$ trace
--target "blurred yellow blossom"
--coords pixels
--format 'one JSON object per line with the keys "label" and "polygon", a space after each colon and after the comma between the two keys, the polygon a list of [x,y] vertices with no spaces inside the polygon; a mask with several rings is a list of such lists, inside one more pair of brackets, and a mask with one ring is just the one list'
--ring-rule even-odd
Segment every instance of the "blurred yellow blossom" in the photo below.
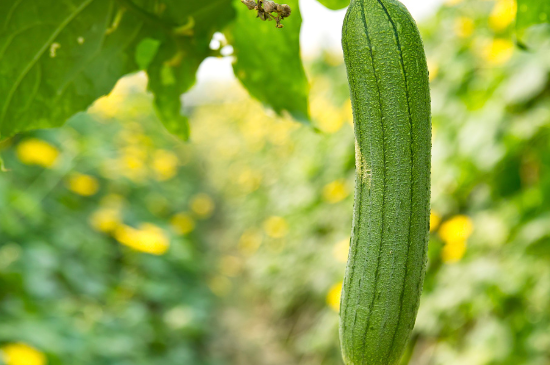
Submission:
{"label": "blurred yellow blossom", "polygon": [[350,239],[349,237],[341,241],[336,244],[333,250],[333,254],[337,261],[343,263],[347,262],[349,249],[350,245]]}
{"label": "blurred yellow blossom", "polygon": [[113,160],[106,160],[101,167],[101,174],[105,177],[112,179],[123,176],[135,182],[140,182],[144,181],[147,175],[146,163],[147,155],[147,149],[136,145],[129,145],[120,149],[119,156]]}
{"label": "blurred yellow blossom", "polygon": [[[140,113],[140,108],[134,105],[133,108],[128,108],[129,106],[124,102],[132,90],[145,89],[147,81],[146,75],[143,73],[139,73],[131,76],[120,79],[109,94],[100,98],[88,109],[88,113],[94,114],[104,119],[112,118],[121,115],[123,111],[125,117],[141,114]],[[130,113],[134,108],[136,109],[134,113]]]}
{"label": "blurred yellow blossom", "polygon": [[464,255],[466,251],[466,243],[463,239],[462,241],[456,241],[445,244],[441,253],[442,259],[445,263],[454,263],[460,261]]}
{"label": "blurred yellow blossom", "polygon": [[343,284],[344,283],[340,282],[331,287],[327,295],[326,300],[327,303],[334,311],[339,312],[340,308],[340,304],[341,294]]}
{"label": "blurred yellow blossom", "polygon": [[104,207],[97,210],[90,216],[89,221],[92,227],[96,230],[101,232],[110,233],[116,230],[120,223],[121,223],[120,210],[115,208],[108,207]]}
{"label": "blurred yellow blossom", "polygon": [[92,106],[88,110],[89,113],[94,114],[98,116],[103,119],[107,119],[115,117],[119,113],[121,105],[123,105],[126,95],[120,93],[112,92],[111,94],[102,97],[96,100]]}
{"label": "blurred yellow blossom", "polygon": [[2,356],[3,362],[7,365],[42,365],[46,364],[46,357],[43,353],[32,347],[26,344],[22,343],[12,343],[4,346],[0,349]]}
{"label": "blurred yellow blossom", "polygon": [[441,217],[437,212],[431,211],[430,216],[430,232],[432,232],[436,230],[438,228],[442,218]]}
{"label": "blurred yellow blossom", "polygon": [[136,122],[131,122],[124,125],[125,129],[120,132],[118,141],[128,146],[137,147],[137,146],[144,147],[152,147],[153,143],[150,137],[144,133],[142,125]]}
{"label": "blurred yellow blossom", "polygon": [[439,234],[445,244],[441,254],[444,262],[449,263],[453,263],[459,261],[464,256],[467,247],[466,244],[467,239],[469,238],[473,231],[473,224],[470,218],[464,215],[458,215],[440,225]]}
{"label": "blurred yellow blossom", "polygon": [[195,227],[195,222],[193,218],[189,214],[185,213],[178,213],[171,218],[170,223],[174,231],[179,234],[184,235],[189,233],[193,231]]}
{"label": "blurred yellow blossom", "polygon": [[439,231],[439,235],[445,243],[450,243],[454,242],[465,241],[469,238],[472,233],[473,229],[473,224],[471,220],[468,216],[462,215],[458,215],[441,224]]}
{"label": "blurred yellow blossom", "polygon": [[227,295],[230,291],[232,287],[232,283],[231,282],[227,277],[220,275],[213,277],[208,283],[208,285],[211,291],[216,295],[220,297],[223,297]]}
{"label": "blurred yellow blossom", "polygon": [[462,38],[466,38],[470,37],[473,33],[475,27],[473,19],[472,19],[468,17],[457,17],[459,18],[455,19],[454,30],[458,37]]}
{"label": "blurred yellow blossom", "polygon": [[67,185],[70,190],[77,194],[84,196],[90,196],[96,194],[99,188],[99,184],[98,180],[94,177],[89,175],[78,173],[72,173],[68,178]]}
{"label": "blurred yellow blossom", "polygon": [[178,158],[174,153],[164,150],[158,150],[154,153],[151,167],[155,174],[156,179],[160,181],[164,181],[169,179],[175,176],[177,172]]}
{"label": "blurred yellow blossom", "polygon": [[247,146],[250,151],[255,152],[261,150],[265,144],[265,137],[267,133],[268,129],[266,125],[265,121],[254,118],[248,118],[243,120],[239,126],[240,131],[246,142]]}
{"label": "blurred yellow blossom", "polygon": [[322,131],[326,133],[334,133],[340,130],[343,125],[345,121],[343,117],[343,113],[332,104],[331,101],[324,98],[318,97],[313,100],[311,108],[312,112],[312,117],[316,122],[316,126]]}
{"label": "blurred yellow blossom", "polygon": [[439,72],[439,65],[435,62],[429,59],[427,60],[427,64],[429,72],[429,80],[431,81],[435,79],[438,76]]}
{"label": "blurred yellow blossom", "polygon": [[353,126],[353,111],[350,99],[347,99],[342,106],[341,110],[341,114],[344,121]]}
{"label": "blurred yellow blossom", "polygon": [[501,31],[505,29],[513,22],[516,17],[517,7],[515,0],[498,0],[495,5],[491,14],[489,18],[489,24],[491,28],[495,31]]}
{"label": "blurred yellow blossom", "polygon": [[222,274],[229,277],[233,277],[238,276],[242,269],[242,261],[239,257],[228,255],[223,257],[222,257],[219,263],[219,269]]}
{"label": "blurred yellow blossom", "polygon": [[323,189],[323,199],[330,203],[336,203],[341,201],[345,199],[349,194],[348,190],[346,187],[344,180],[338,180],[333,182],[326,185]]}
{"label": "blurred yellow blossom", "polygon": [[272,216],[265,220],[263,226],[265,231],[268,236],[275,238],[281,238],[287,235],[289,230],[288,224],[284,218],[276,216]]}
{"label": "blurred yellow blossom", "polygon": [[159,227],[149,223],[144,223],[137,229],[124,225],[119,225],[114,232],[115,239],[121,243],[135,250],[156,255],[162,255],[169,249],[169,240],[165,232]]}
{"label": "blurred yellow blossom", "polygon": [[260,246],[262,242],[262,234],[260,230],[256,229],[247,229],[241,236],[238,243],[239,252],[246,256],[251,256],[257,251]]}
{"label": "blurred yellow blossom", "polygon": [[42,140],[33,138],[22,141],[17,147],[16,152],[17,156],[20,161],[26,164],[33,165],[37,165],[48,168],[52,167],[56,162],[60,152],[52,145]]}
{"label": "blurred yellow blossom", "polygon": [[144,166],[144,161],[139,157],[135,155],[131,154],[126,154],[122,156],[122,160],[124,164],[124,166],[130,170],[139,170],[143,168]]}
{"label": "blurred yellow blossom", "polygon": [[242,187],[244,191],[248,193],[252,192],[256,190],[260,187],[262,180],[262,174],[249,168],[245,168],[239,175],[238,178],[238,182]]}
{"label": "blurred yellow blossom", "polygon": [[203,193],[201,193],[196,195],[191,199],[190,206],[193,212],[197,215],[202,218],[206,218],[210,216],[213,211],[215,206],[213,201],[211,197]]}
{"label": "blurred yellow blossom", "polygon": [[492,65],[501,65],[507,62],[512,56],[514,52],[514,45],[512,41],[508,39],[502,39],[498,38],[493,40],[485,45],[482,51],[482,55],[485,61]]}
{"label": "blurred yellow blossom", "polygon": [[270,127],[270,131],[267,135],[267,137],[272,144],[280,146],[288,143],[290,136],[290,131],[300,126],[299,124],[291,121],[285,120],[277,120],[277,123],[272,123]]}

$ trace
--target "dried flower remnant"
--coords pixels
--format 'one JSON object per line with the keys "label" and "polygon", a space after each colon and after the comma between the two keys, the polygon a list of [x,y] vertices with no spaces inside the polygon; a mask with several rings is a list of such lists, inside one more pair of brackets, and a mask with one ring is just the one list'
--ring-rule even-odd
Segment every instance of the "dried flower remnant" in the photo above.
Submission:
{"label": "dried flower remnant", "polygon": [[[257,17],[264,21],[269,21],[276,20],[276,28],[283,28],[283,24],[280,23],[285,18],[291,16],[291,9],[289,5],[285,4],[279,4],[269,0],[259,0],[257,4],[254,0],[241,0],[241,2],[247,6],[249,10],[257,10]],[[277,15],[273,15],[274,12]]]}

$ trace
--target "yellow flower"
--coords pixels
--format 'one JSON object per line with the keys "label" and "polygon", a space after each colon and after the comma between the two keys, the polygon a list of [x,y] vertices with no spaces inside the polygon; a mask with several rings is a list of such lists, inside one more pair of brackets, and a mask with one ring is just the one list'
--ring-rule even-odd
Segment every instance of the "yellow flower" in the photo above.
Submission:
{"label": "yellow flower", "polygon": [[267,235],[273,238],[281,238],[287,235],[289,230],[288,225],[285,219],[281,217],[273,216],[265,220],[263,226],[265,231]]}
{"label": "yellow flower", "polygon": [[167,236],[161,228],[149,223],[141,224],[139,230],[125,225],[119,225],[114,232],[114,237],[121,243],[135,250],[156,255],[162,255],[169,249],[169,241]]}
{"label": "yellow flower", "polygon": [[236,256],[232,256],[228,255],[221,258],[219,265],[219,269],[222,274],[226,276],[233,277],[237,276],[241,272],[242,266],[242,260]]}
{"label": "yellow flower", "polygon": [[112,118],[119,115],[123,110],[125,100],[131,90],[139,86],[141,89],[144,81],[143,77],[138,74],[131,77],[127,77],[119,80],[111,92],[107,95],[100,98],[88,109],[88,113],[95,114],[104,119]]}
{"label": "yellow flower", "polygon": [[485,60],[490,64],[495,65],[501,65],[507,62],[512,56],[514,52],[514,45],[512,41],[507,39],[495,39],[484,47],[482,51],[482,55]]}
{"label": "yellow flower", "polygon": [[349,100],[348,98],[345,103],[343,105],[341,109],[341,113],[343,120],[352,126],[353,126],[353,111],[350,98]]}
{"label": "yellow flower", "polygon": [[320,130],[326,133],[335,133],[339,131],[342,127],[345,121],[343,117],[341,110],[333,106],[331,102],[325,98],[318,97],[313,100],[311,109],[313,119],[317,122],[316,124]]}
{"label": "yellow flower", "polygon": [[455,20],[454,29],[458,37],[463,38],[467,38],[471,36],[473,34],[475,25],[473,19],[466,17],[460,17]]}
{"label": "yellow flower", "polygon": [[100,208],[93,213],[90,217],[89,221],[91,225],[95,230],[106,233],[110,233],[116,230],[120,223],[121,223],[120,212],[117,208]]}
{"label": "yellow flower", "polygon": [[462,215],[458,215],[448,220],[442,224],[439,230],[439,235],[446,244],[451,244],[455,242],[465,242],[469,238],[472,233],[473,229],[473,224],[471,220],[468,216]]}
{"label": "yellow flower", "polygon": [[174,231],[179,234],[184,235],[189,233],[193,231],[195,227],[195,222],[192,217],[188,214],[184,213],[178,213],[171,218],[170,223]]}
{"label": "yellow flower", "polygon": [[17,156],[21,162],[31,165],[37,165],[48,168],[52,167],[55,163],[59,155],[59,151],[52,145],[42,140],[31,138],[33,139],[28,139],[22,142],[17,146],[16,151]]}
{"label": "yellow flower", "polygon": [[157,180],[162,181],[168,180],[176,175],[177,171],[178,160],[177,156],[173,153],[165,150],[158,150],[153,154],[152,168],[155,174]]}
{"label": "yellow flower", "polygon": [[208,283],[208,285],[211,291],[216,295],[220,297],[223,297],[227,295],[230,291],[232,287],[232,283],[231,282],[227,277],[220,275],[219,276],[213,277]]}
{"label": "yellow flower", "polygon": [[77,173],[73,173],[69,176],[67,184],[69,189],[75,193],[84,196],[89,196],[93,195],[98,192],[99,186],[98,180],[94,177],[88,175]]}
{"label": "yellow flower", "polygon": [[441,217],[437,212],[431,211],[430,218],[430,232],[432,232],[436,230],[438,228],[441,221]]}
{"label": "yellow flower", "polygon": [[457,262],[462,259],[466,251],[467,246],[466,243],[467,240],[473,232],[473,224],[470,218],[464,215],[458,215],[440,225],[439,234],[445,244],[441,253],[442,259],[445,263],[452,263]]}
{"label": "yellow flower", "polygon": [[348,255],[350,244],[350,238],[346,238],[336,244],[333,250],[333,254],[337,261],[339,262],[343,262],[343,263],[347,262]]}
{"label": "yellow flower", "polygon": [[213,201],[207,194],[201,193],[193,197],[190,204],[192,211],[197,215],[202,218],[206,218],[210,216],[213,211],[215,206]]}
{"label": "yellow flower", "polygon": [[460,261],[463,257],[466,251],[466,240],[460,240],[458,241],[450,242],[444,245],[441,255],[442,259],[445,263],[454,263]]}
{"label": "yellow flower", "polygon": [[327,202],[332,203],[336,203],[341,201],[345,199],[349,194],[345,184],[345,180],[338,180],[333,182],[326,185],[323,189],[323,197]]}
{"label": "yellow flower", "polygon": [[431,81],[435,79],[438,76],[439,72],[439,65],[436,63],[428,59],[427,64],[429,72],[429,80]]}
{"label": "yellow flower", "polygon": [[513,22],[516,17],[517,9],[517,5],[515,0],[498,0],[495,5],[491,14],[489,18],[489,24],[492,29],[496,32],[501,31],[505,29]]}
{"label": "yellow flower", "polygon": [[243,188],[247,192],[253,192],[259,188],[262,180],[262,175],[258,172],[254,171],[251,169],[244,169],[240,174],[238,178],[238,182]]}
{"label": "yellow flower", "polygon": [[343,284],[344,283],[340,282],[331,287],[326,297],[326,301],[327,303],[334,311],[339,312],[340,308],[340,304],[341,294]]}
{"label": "yellow flower", "polygon": [[3,346],[0,351],[2,355],[3,362],[7,365],[42,365],[46,364],[46,357],[43,353],[32,347],[26,344],[22,343],[14,343]]}
{"label": "yellow flower", "polygon": [[259,230],[255,229],[247,229],[242,235],[239,240],[238,247],[240,253],[246,256],[251,256],[257,251],[260,246],[262,242],[262,234]]}
{"label": "yellow flower", "polygon": [[89,222],[95,230],[106,233],[112,233],[121,223],[121,211],[123,203],[123,199],[120,195],[110,194],[102,198],[100,202],[101,207],[92,214],[89,219]]}
{"label": "yellow flower", "polygon": [[119,113],[121,104],[123,104],[125,95],[120,94],[112,93],[107,96],[102,97],[96,100],[92,106],[88,110],[89,113],[97,115],[103,119],[107,119],[115,117]]}

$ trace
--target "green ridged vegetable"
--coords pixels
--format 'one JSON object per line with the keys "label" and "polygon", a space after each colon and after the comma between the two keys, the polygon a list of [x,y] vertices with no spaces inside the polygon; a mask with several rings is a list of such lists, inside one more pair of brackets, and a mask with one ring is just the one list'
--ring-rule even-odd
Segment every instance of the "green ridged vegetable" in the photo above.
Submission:
{"label": "green ridged vegetable", "polygon": [[356,182],[354,214],[350,250],[341,299],[340,316],[340,336],[344,360],[346,365],[392,365],[398,363],[415,322],[425,273],[429,219],[431,147],[431,121],[428,70],[423,44],[415,22],[404,5],[395,0],[351,0],[344,22],[342,41],[353,109],[356,141]]}

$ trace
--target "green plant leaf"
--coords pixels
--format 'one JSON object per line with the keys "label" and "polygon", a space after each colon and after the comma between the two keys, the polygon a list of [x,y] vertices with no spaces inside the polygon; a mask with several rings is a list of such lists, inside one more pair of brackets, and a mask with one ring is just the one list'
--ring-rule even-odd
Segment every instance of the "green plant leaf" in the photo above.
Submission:
{"label": "green plant leaf", "polygon": [[334,10],[339,10],[349,6],[350,2],[349,0],[318,0],[320,3],[329,9]]}
{"label": "green plant leaf", "polygon": [[309,122],[308,101],[309,86],[300,56],[299,35],[302,21],[297,0],[287,1],[292,10],[291,16],[283,20],[284,29],[277,29],[274,22],[263,22],[251,11],[247,7],[235,0],[237,11],[237,19],[228,36],[233,42],[236,57],[236,61],[233,66],[236,76],[248,90],[251,95],[270,107],[279,114],[286,110],[296,119],[303,122]]}
{"label": "green plant leaf", "polygon": [[532,0],[518,0],[518,8],[516,25],[517,32],[520,39],[523,35],[524,31],[531,26],[546,23],[550,23],[550,1]]}
{"label": "green plant leaf", "polygon": [[[109,93],[119,78],[144,67],[151,71],[149,88],[155,95],[155,103],[160,119],[169,130],[184,138],[188,135],[187,119],[180,115],[180,95],[191,87],[194,81],[194,74],[203,59],[209,55],[208,44],[213,33],[233,18],[234,14],[230,0],[216,0],[209,2],[184,2],[172,0],[161,2],[121,0],[18,0],[0,2],[0,117],[0,140],[26,130],[60,126],[74,114],[85,109],[98,98]],[[165,64],[172,68],[174,85],[158,82],[157,77],[171,73],[154,71],[166,69]]]}
{"label": "green plant leaf", "polygon": [[202,61],[212,53],[209,47],[213,34],[221,29],[234,18],[235,13],[230,0],[216,0],[208,2],[184,2],[173,0],[166,0],[167,5],[172,9],[168,14],[176,21],[183,25],[178,29],[184,33],[174,42],[164,42],[147,69],[149,80],[148,88],[155,96],[154,101],[157,112],[165,127],[172,133],[186,141],[189,136],[189,130],[187,118],[181,114],[181,95],[190,89],[195,82],[196,72]]}
{"label": "green plant leaf", "polygon": [[108,93],[120,77],[136,68],[132,59],[126,57],[127,50],[135,42],[142,25],[132,17],[124,17],[114,32],[107,32],[117,12],[117,7],[112,0],[73,0],[57,1],[29,0],[0,2],[0,13],[0,66],[0,139],[5,138],[22,131],[40,128],[60,126],[72,115],[86,108],[97,98]]}

